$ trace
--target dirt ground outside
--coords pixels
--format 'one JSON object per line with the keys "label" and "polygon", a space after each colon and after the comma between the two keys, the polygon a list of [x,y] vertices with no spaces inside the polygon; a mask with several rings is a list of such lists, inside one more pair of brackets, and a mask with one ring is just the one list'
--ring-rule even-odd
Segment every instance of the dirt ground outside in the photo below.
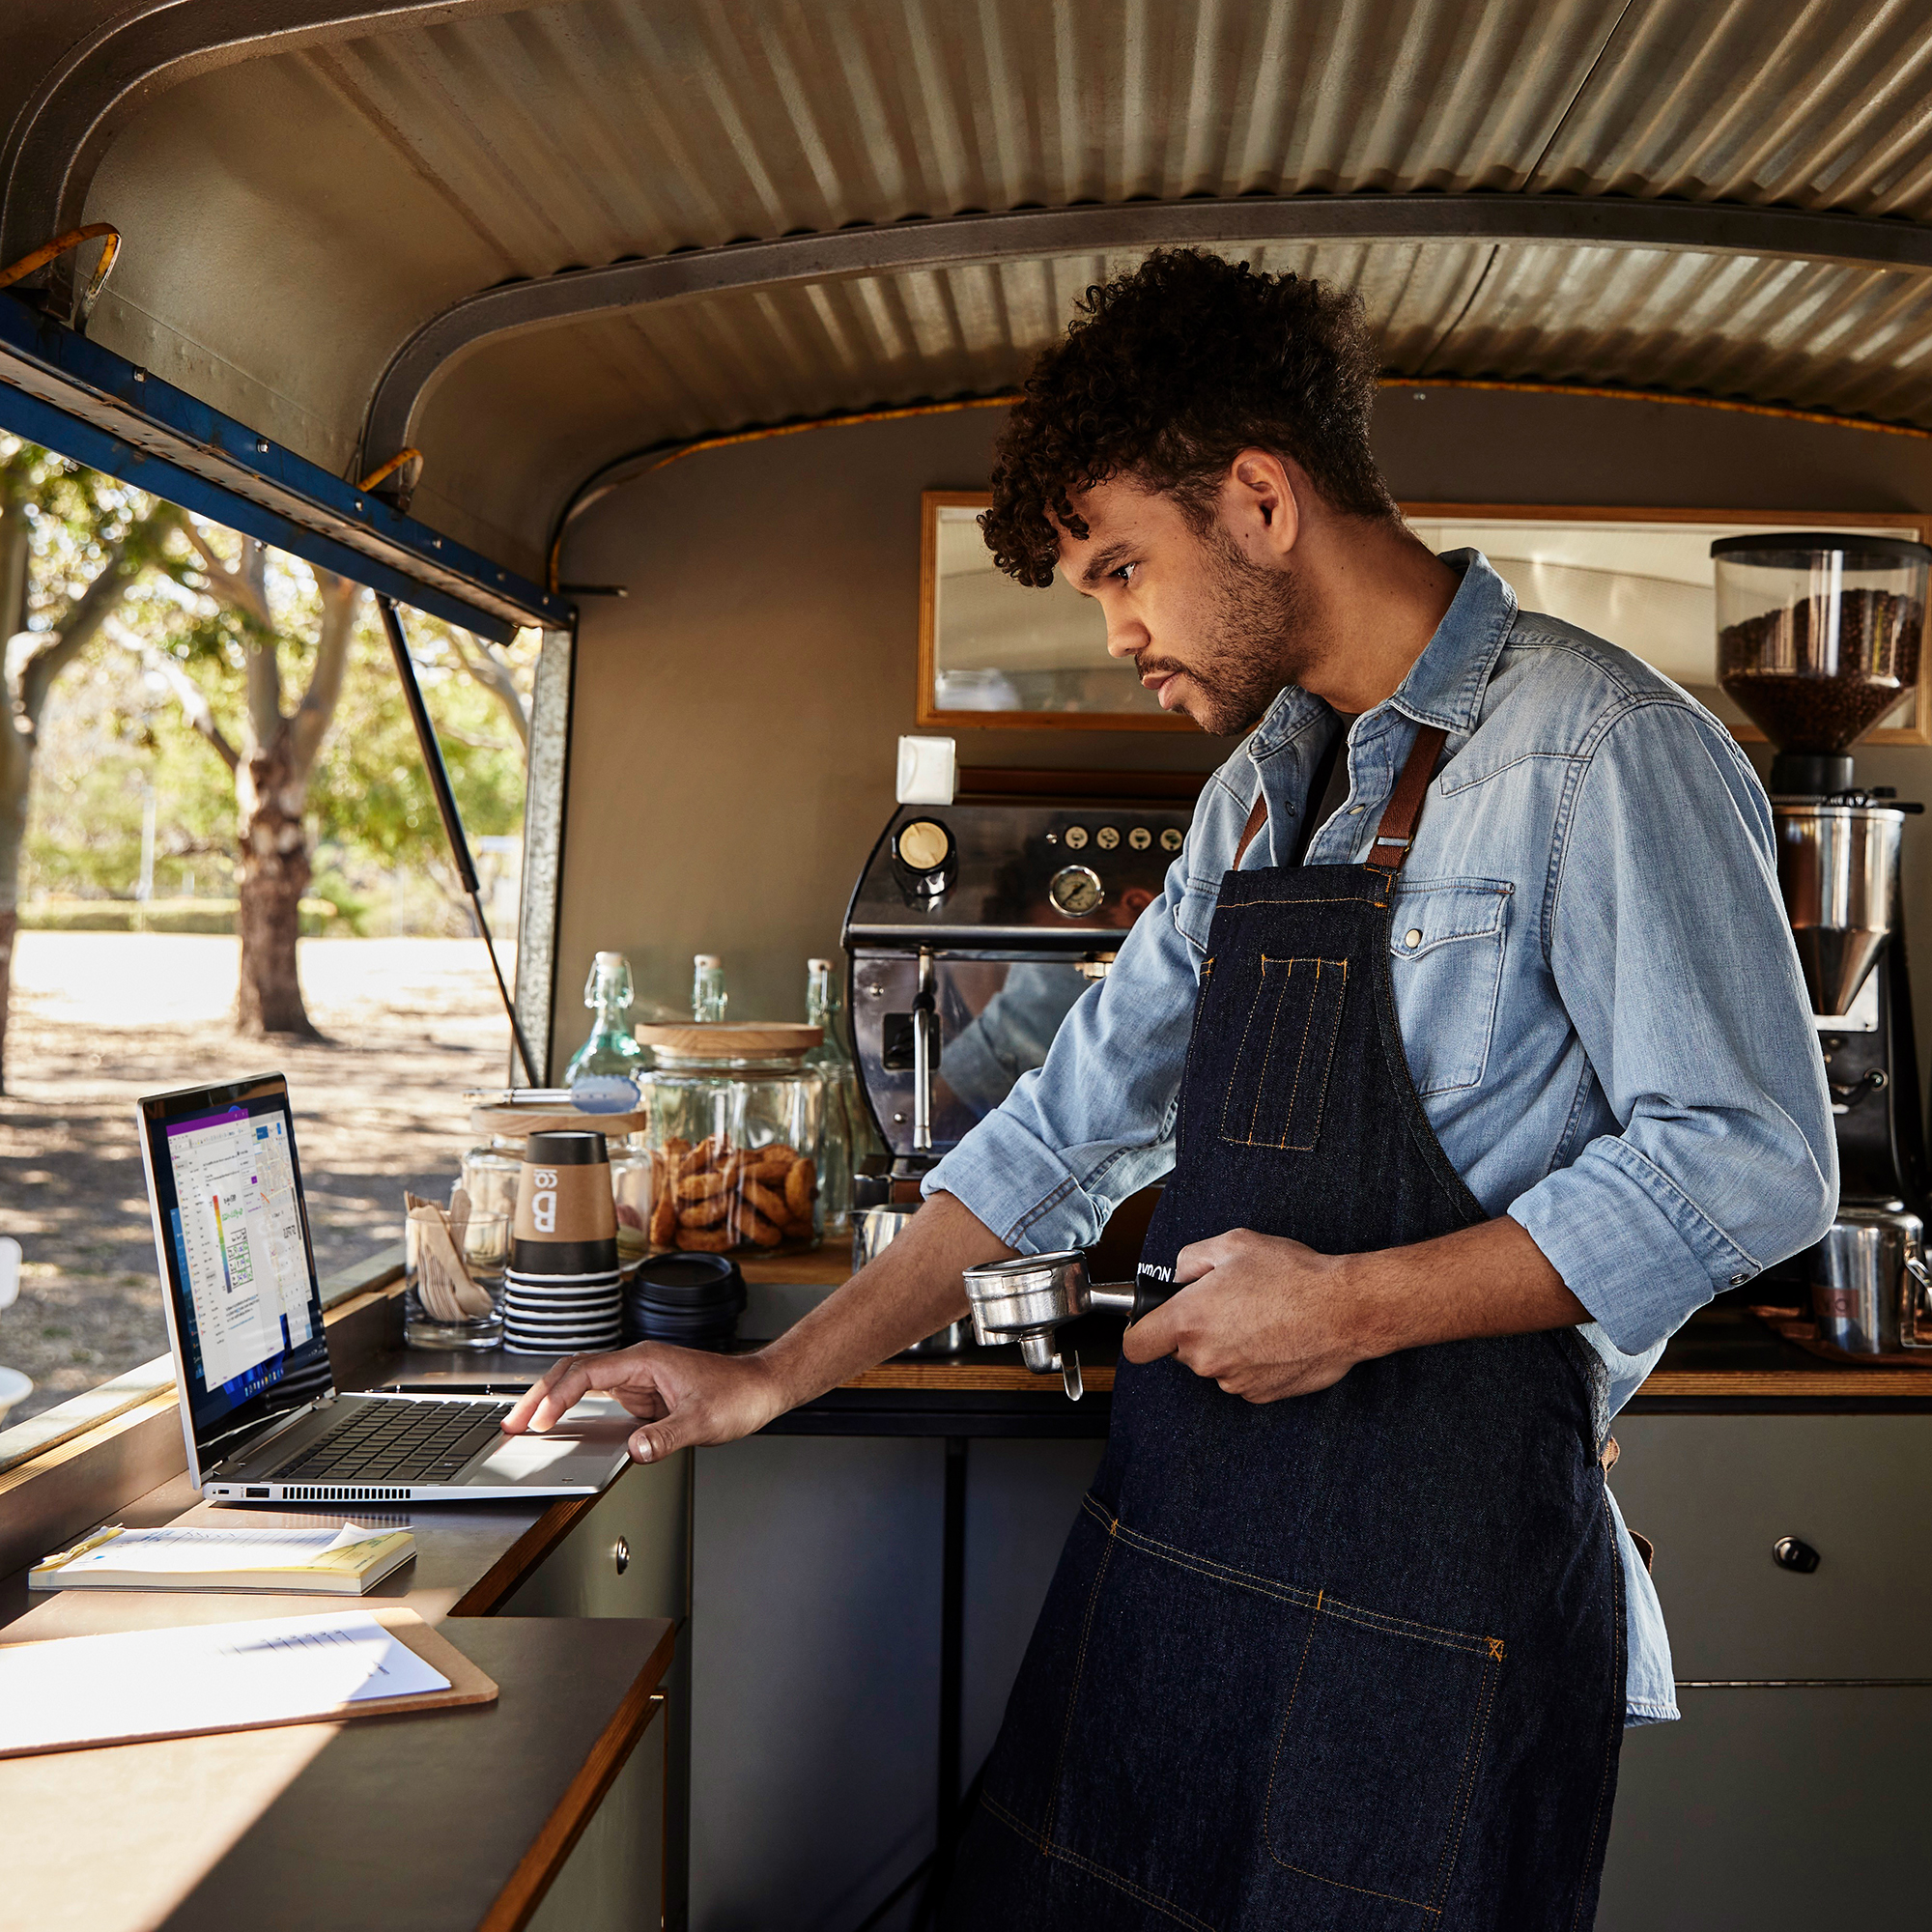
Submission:
{"label": "dirt ground outside", "polygon": [[[167,1343],[131,1102],[138,1094],[274,1069],[288,1075],[319,1269],[325,1276],[400,1238],[404,1189],[444,1199],[471,1136],[459,1096],[464,1089],[504,1084],[509,1031],[478,940],[341,939],[302,941],[299,965],[310,1014],[329,1044],[237,1039],[231,1027],[239,948],[231,937],[26,931],[16,941],[8,1096],[0,1101],[0,1233],[17,1236],[26,1252],[19,1300],[0,1315],[0,1361],[32,1377],[35,1392],[7,1417],[13,1423],[166,1351]],[[514,952],[500,948],[507,975]]]}

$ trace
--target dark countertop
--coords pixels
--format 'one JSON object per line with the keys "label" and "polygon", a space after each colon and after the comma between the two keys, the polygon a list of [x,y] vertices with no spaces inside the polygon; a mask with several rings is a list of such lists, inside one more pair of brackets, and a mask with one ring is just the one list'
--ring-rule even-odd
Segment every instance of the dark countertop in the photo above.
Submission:
{"label": "dark countertop", "polygon": [[[340,1932],[343,1927],[381,1925],[387,1932],[463,1932],[522,1924],[614,1772],[650,1720],[650,1700],[671,1659],[671,1625],[658,1620],[511,1618],[468,1620],[450,1633],[461,1650],[499,1685],[499,1701],[479,1707],[163,1741],[0,1761],[0,1814],[7,1818],[7,1923],[120,1932],[165,1926],[185,1932]],[[275,1597],[263,1614],[289,1614],[302,1600]],[[239,1600],[218,1600],[232,1617]]]}
{"label": "dark countertop", "polygon": [[[1122,1322],[1095,1315],[1064,1331],[1082,1358],[1087,1395],[1079,1405],[1067,1403],[1057,1377],[1035,1377],[1020,1364],[1016,1348],[968,1350],[953,1357],[896,1357],[769,1425],[771,1434],[1075,1436],[1105,1435]],[[1818,1412],[1932,1412],[1932,1357],[1925,1368],[1841,1364],[1822,1358],[1788,1341],[1742,1307],[1718,1306],[1700,1312],[1672,1339],[1657,1368],[1629,1404],[1626,1413],[1719,1411]],[[497,1351],[469,1356],[414,1351],[384,1357],[372,1367],[383,1379],[480,1380],[525,1387],[548,1367],[546,1359]],[[747,1349],[778,1334],[832,1291],[824,1279],[812,1284],[753,1284],[739,1345]]]}

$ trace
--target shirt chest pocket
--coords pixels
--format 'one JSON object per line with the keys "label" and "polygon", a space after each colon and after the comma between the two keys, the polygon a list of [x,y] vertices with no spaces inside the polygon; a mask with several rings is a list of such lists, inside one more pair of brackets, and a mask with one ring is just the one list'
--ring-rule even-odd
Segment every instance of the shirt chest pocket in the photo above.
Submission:
{"label": "shirt chest pocket", "polygon": [[1391,971],[1407,1064],[1419,1094],[1425,1096],[1476,1087],[1484,1076],[1495,1025],[1513,885],[1484,878],[1403,882],[1395,897],[1390,931]]}

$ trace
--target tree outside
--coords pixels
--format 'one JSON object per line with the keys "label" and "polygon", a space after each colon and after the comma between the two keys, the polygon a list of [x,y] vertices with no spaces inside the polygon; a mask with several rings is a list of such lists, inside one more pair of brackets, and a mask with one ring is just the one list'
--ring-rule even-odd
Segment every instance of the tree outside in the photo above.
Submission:
{"label": "tree outside", "polygon": [[[40,450],[0,438],[0,1228],[26,1246],[21,1300],[0,1317],[0,1357],[38,1384],[16,1418],[151,1358],[166,1346],[131,1105],[133,1095],[276,1065],[290,1077],[320,1269],[352,1265],[399,1239],[402,1190],[445,1191],[469,1138],[461,1092],[506,1077],[509,1033],[444,846],[441,827],[373,601],[351,585]],[[409,639],[480,871],[516,881],[528,705],[539,639],[527,633],[504,649],[412,612]],[[492,919],[507,941],[514,920],[500,904]]]}
{"label": "tree outside", "polygon": [[[0,732],[0,1092],[4,1092],[9,963],[23,893],[84,924],[93,900],[152,906],[156,891],[205,895],[215,922],[231,915],[242,948],[236,1023],[242,1034],[313,1036],[297,968],[297,936],[320,920],[358,932],[381,911],[391,932],[426,923],[400,906],[405,876],[426,877],[440,894],[430,926],[469,931],[428,783],[370,600],[355,585],[25,444],[0,439],[0,634],[8,638],[6,719]],[[417,613],[409,630],[466,826],[483,839],[519,831],[532,636],[506,651]],[[69,682],[74,685],[76,731],[66,756],[49,756]]]}

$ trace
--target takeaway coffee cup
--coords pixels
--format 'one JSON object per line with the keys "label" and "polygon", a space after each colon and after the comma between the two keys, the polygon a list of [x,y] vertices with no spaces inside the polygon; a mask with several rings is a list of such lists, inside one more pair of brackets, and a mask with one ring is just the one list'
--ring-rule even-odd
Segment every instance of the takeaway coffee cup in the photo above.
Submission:
{"label": "takeaway coffee cup", "polygon": [[530,1133],[520,1174],[512,1237],[511,1271],[519,1277],[607,1277],[614,1283],[617,1266],[616,1227],[607,1143],[601,1131],[559,1130]]}

